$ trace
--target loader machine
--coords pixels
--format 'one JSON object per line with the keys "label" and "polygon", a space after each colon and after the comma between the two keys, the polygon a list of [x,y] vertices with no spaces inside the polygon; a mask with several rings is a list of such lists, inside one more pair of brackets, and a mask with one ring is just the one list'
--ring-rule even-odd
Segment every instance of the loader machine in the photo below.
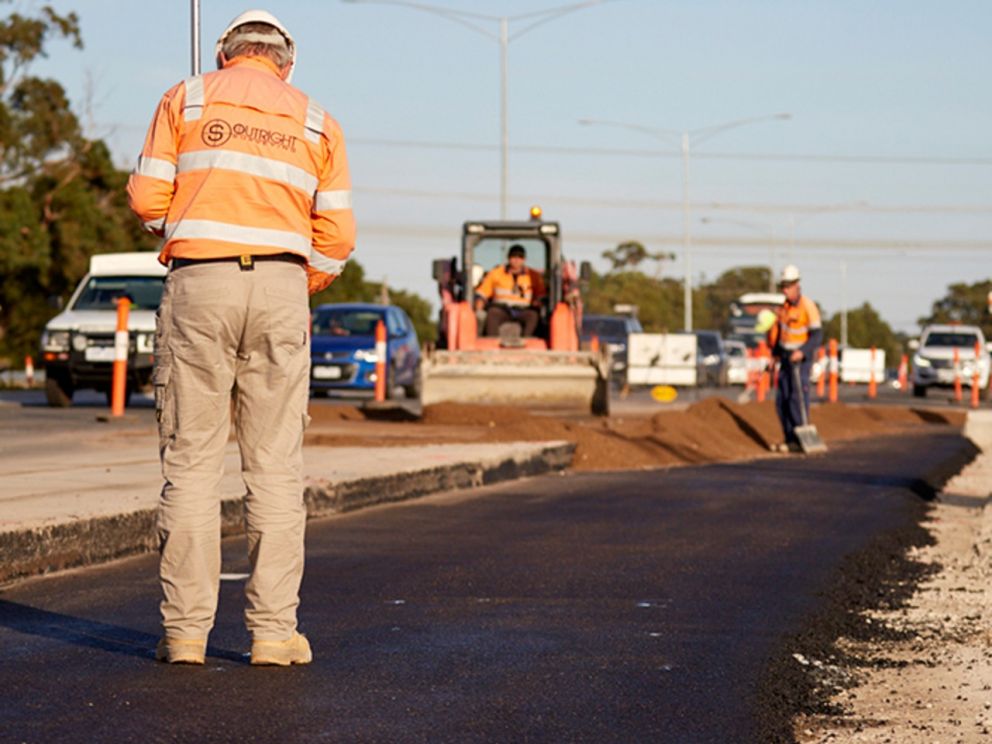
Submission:
{"label": "loader machine", "polygon": [[[540,208],[532,208],[530,221],[468,221],[463,224],[461,258],[434,260],[433,275],[438,284],[442,303],[436,348],[427,350],[422,360],[422,404],[428,405],[444,401],[525,405],[529,407],[588,412],[598,415],[608,415],[610,362],[606,348],[580,348],[582,306],[579,288],[591,274],[589,264],[584,261],[580,272],[562,257],[559,223],[542,220]],[[539,307],[540,320],[533,336],[523,337],[519,322],[502,323],[497,336],[483,335],[485,311],[475,311],[475,290],[489,270],[507,262],[508,249],[516,243],[525,246],[528,267],[542,273],[547,292]]]}

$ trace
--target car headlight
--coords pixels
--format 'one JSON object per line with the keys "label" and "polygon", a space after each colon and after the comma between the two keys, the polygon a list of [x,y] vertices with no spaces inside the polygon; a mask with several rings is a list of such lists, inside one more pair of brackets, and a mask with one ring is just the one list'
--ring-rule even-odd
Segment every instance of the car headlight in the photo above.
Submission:
{"label": "car headlight", "polygon": [[49,352],[68,352],[70,343],[70,335],[69,331],[45,331],[42,335],[41,342],[42,350]]}
{"label": "car headlight", "polygon": [[72,348],[79,352],[83,352],[87,347],[88,338],[83,334],[72,334]]}
{"label": "car headlight", "polygon": [[914,366],[919,367],[930,367],[931,363],[928,359],[924,357],[916,354],[913,358],[913,362]]}
{"label": "car headlight", "polygon": [[154,353],[154,335],[149,333],[138,333],[136,336],[136,351],[139,353]]}
{"label": "car headlight", "polygon": [[375,363],[378,361],[378,357],[374,349],[359,349],[354,352],[354,360],[361,362]]}

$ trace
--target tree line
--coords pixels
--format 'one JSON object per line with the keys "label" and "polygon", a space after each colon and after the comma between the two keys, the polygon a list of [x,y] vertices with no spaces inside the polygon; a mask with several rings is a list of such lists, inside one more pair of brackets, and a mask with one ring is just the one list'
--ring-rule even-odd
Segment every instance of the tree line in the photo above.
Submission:
{"label": "tree line", "polygon": [[[36,351],[43,326],[88,270],[89,257],[97,253],[158,250],[158,240],[144,232],[128,208],[125,187],[128,174],[114,166],[109,148],[102,140],[87,138],[60,82],[31,75],[31,66],[52,43],[63,42],[82,49],[78,16],[74,13],[60,14],[45,5],[33,17],[13,12],[0,21],[0,359],[10,363]],[[682,328],[683,282],[660,275],[663,264],[675,258],[671,253],[650,253],[639,241],[627,241],[602,253],[611,268],[593,275],[584,298],[588,313],[612,313],[615,303],[638,305],[642,324],[648,331],[676,331]],[[333,286],[313,297],[311,303],[388,300],[407,311],[422,341],[434,341],[436,317],[428,300],[410,291],[390,289],[366,279],[363,267],[352,260]],[[722,329],[727,325],[730,302],[747,291],[765,291],[771,278],[765,266],[734,267],[692,291],[693,314],[696,327]],[[954,321],[982,326],[986,337],[992,336],[992,321],[985,305],[992,279],[973,284],[953,284],[919,323]],[[848,312],[848,335],[851,346],[877,345],[895,359],[903,352],[906,337],[894,332],[869,303]],[[826,323],[826,335],[839,338],[840,314],[834,314]],[[643,270],[650,261],[657,265],[653,274]]]}

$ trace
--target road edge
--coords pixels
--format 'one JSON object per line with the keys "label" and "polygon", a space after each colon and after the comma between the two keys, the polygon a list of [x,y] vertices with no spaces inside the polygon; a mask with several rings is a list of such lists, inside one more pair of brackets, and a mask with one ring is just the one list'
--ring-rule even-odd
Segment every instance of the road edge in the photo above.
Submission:
{"label": "road edge", "polygon": [[[576,446],[570,441],[535,444],[533,452],[426,467],[418,470],[332,483],[325,480],[306,479],[304,495],[309,519],[325,517],[386,503],[415,499],[451,490],[476,488],[495,483],[540,475],[569,468]],[[156,508],[0,533],[0,584],[7,584],[34,576],[101,563],[156,550]],[[221,528],[223,536],[243,533],[243,498],[221,501]]]}
{"label": "road edge", "polygon": [[783,637],[769,657],[756,691],[762,741],[796,743],[793,724],[800,714],[829,712],[832,692],[849,687],[851,683],[832,641],[846,633],[865,634],[885,632],[880,628],[865,627],[856,620],[862,610],[907,601],[928,571],[913,563],[907,555],[909,548],[930,544],[934,538],[923,525],[944,485],[979,455],[982,450],[961,432],[959,450],[917,478],[907,479],[901,486],[919,499],[909,521],[877,535],[859,550],[844,556],[818,593],[821,601],[793,632]]}

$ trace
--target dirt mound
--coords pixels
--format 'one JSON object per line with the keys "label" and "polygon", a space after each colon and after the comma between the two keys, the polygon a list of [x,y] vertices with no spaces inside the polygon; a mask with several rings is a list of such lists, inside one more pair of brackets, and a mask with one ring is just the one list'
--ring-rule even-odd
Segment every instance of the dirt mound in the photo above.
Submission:
{"label": "dirt mound", "polygon": [[352,406],[310,406],[309,411],[311,418],[311,426],[324,424],[333,422],[352,421],[365,421],[366,418],[359,408]]}
{"label": "dirt mound", "polygon": [[[421,420],[416,423],[369,421],[358,408],[314,406],[311,410],[315,419],[306,437],[307,444],[330,446],[394,446],[436,443],[536,441],[564,440],[576,443],[573,467],[577,470],[604,470],[633,469],[745,459],[767,454],[771,445],[783,439],[773,402],[741,404],[713,396],[680,411],[664,411],[651,415],[575,421],[535,414],[517,407],[443,403],[425,407]],[[814,406],[811,419],[827,442],[879,434],[928,423],[962,425],[965,415],[889,406],[851,406],[839,403]]]}

